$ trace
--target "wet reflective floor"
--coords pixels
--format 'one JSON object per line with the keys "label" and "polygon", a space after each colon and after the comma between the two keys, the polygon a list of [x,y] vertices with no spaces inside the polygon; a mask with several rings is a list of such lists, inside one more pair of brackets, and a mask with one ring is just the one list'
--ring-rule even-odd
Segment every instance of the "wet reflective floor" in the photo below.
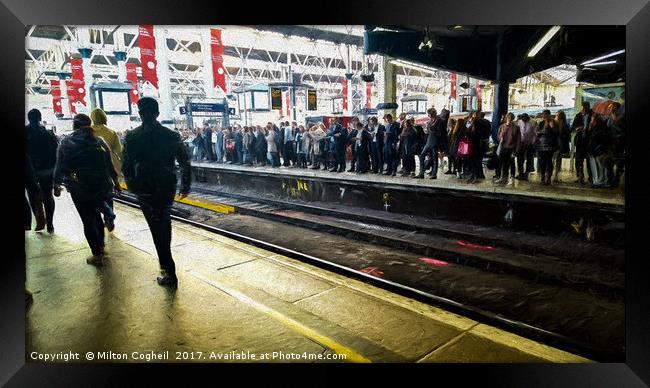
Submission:
{"label": "wet reflective floor", "polygon": [[[90,253],[83,237],[82,226],[68,195],[64,193],[57,201],[54,234],[26,231],[27,287],[34,293],[34,303],[26,313],[26,361],[31,362],[36,354],[78,353],[82,362],[405,362],[586,362],[582,358],[463,317],[294,260],[174,221],[172,246],[178,270],[179,288],[175,293],[157,285],[158,265],[150,234],[139,210],[116,204],[116,230],[107,236],[107,258],[104,267],[97,268],[84,262]],[[88,352],[92,353],[93,360],[85,359]]]}

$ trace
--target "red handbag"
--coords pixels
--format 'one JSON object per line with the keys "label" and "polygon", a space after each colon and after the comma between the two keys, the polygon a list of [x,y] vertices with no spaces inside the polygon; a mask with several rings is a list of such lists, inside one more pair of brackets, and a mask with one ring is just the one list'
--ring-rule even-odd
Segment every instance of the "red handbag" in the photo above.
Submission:
{"label": "red handbag", "polygon": [[471,143],[465,139],[461,139],[459,143],[458,148],[458,153],[457,151],[458,156],[465,157],[469,156],[471,153]]}

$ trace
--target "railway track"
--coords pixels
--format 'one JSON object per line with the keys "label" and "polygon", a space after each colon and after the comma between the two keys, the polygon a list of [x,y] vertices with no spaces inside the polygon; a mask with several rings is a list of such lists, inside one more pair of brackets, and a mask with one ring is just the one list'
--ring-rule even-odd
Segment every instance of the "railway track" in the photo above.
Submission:
{"label": "railway track", "polygon": [[[312,230],[316,232],[333,234],[359,244],[364,243],[418,255],[427,255],[432,260],[444,263],[455,263],[456,271],[466,271],[479,276],[496,278],[506,276],[527,279],[521,284],[534,284],[541,289],[556,287],[570,288],[575,293],[595,293],[620,302],[623,290],[622,277],[597,276],[590,272],[588,264],[573,265],[574,275],[566,276],[567,261],[550,255],[552,249],[530,252],[533,242],[518,251],[512,249],[506,240],[496,234],[477,242],[469,232],[454,234],[454,229],[447,224],[436,228],[414,227],[415,231],[406,231],[403,219],[392,222],[375,217],[371,214],[351,215],[339,209],[327,213],[328,209],[308,204],[284,203],[267,199],[261,200],[238,195],[217,192],[198,184],[192,191],[204,203],[219,203],[233,206],[238,214]],[[491,308],[479,302],[448,295],[438,289],[426,289],[420,285],[377,275],[373,270],[356,268],[348,262],[317,254],[297,244],[292,247],[285,242],[274,242],[270,237],[256,236],[231,228],[215,226],[214,222],[197,221],[193,215],[206,210],[176,203],[173,212],[174,219],[233,239],[371,283],[396,293],[439,306],[479,321],[491,324],[532,339],[599,361],[620,361],[623,356],[623,349],[608,347],[552,329],[512,312]],[[126,191],[117,201],[136,207],[138,202]],[[441,235],[435,236],[436,229],[444,229]]]}

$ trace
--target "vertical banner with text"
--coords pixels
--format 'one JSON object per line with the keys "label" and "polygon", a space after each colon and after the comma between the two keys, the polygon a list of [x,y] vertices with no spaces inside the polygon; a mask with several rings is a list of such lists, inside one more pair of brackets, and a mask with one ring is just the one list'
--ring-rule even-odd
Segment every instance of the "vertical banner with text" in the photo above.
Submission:
{"label": "vertical banner with text", "polygon": [[451,76],[451,96],[450,94],[451,99],[456,100],[457,98],[457,75],[456,73],[452,73]]}
{"label": "vertical banner with text", "polygon": [[60,80],[51,80],[51,92],[52,96],[53,110],[55,114],[63,114],[63,109],[61,101],[61,97]]}
{"label": "vertical banner with text", "polygon": [[82,113],[81,110],[80,105],[87,106],[86,99],[87,93],[86,93],[84,77],[83,64],[83,60],[80,58],[70,58],[69,62],[71,66],[71,84],[73,89],[73,93],[74,99],[68,94],[70,98],[70,102],[71,106],[75,106],[74,113]]}
{"label": "vertical banner with text", "polygon": [[126,76],[127,82],[131,83],[131,92],[130,99],[132,104],[137,104],[139,100],[138,82],[137,77],[137,65],[133,63],[126,63]]}
{"label": "vertical banner with text", "polygon": [[482,92],[480,84],[477,83],[476,88],[477,106],[477,110],[482,110]]}
{"label": "vertical banner with text", "polygon": [[139,28],[138,44],[140,51],[140,60],[142,71],[143,82],[151,84],[155,89],[158,89],[157,67],[157,63],[155,55],[155,51],[156,47],[153,29],[153,25],[140,25]]}
{"label": "vertical banner with text", "polygon": [[290,118],[291,116],[290,96],[290,91],[288,90],[285,92],[284,93],[285,99],[286,113],[285,115]]}
{"label": "vertical banner with text", "polygon": [[225,69],[223,63],[224,46],[221,37],[221,29],[210,29],[210,38],[211,53],[213,77],[214,82],[213,87],[215,88],[219,88],[225,93],[227,92],[226,87],[226,78]]}

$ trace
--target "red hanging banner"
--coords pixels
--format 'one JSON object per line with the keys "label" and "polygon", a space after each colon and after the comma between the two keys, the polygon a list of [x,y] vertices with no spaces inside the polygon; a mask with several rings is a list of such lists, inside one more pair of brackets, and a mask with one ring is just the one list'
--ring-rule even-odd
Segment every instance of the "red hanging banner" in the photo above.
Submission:
{"label": "red hanging banner", "polygon": [[343,109],[344,111],[348,109],[348,80],[346,79],[345,78],[342,82],[343,87],[342,92],[342,101]]}
{"label": "red hanging banner", "polygon": [[137,76],[137,65],[132,63],[126,63],[126,76],[127,80],[131,85],[131,94],[130,96],[132,104],[137,104],[139,100],[139,96]]}
{"label": "red hanging banner", "polygon": [[457,96],[457,75],[456,73],[452,73],[451,76],[451,98],[455,100],[456,100]]}
{"label": "red hanging banner", "polygon": [[371,108],[371,99],[372,93],[371,84],[370,82],[366,82],[366,102],[365,107],[367,108]]}
{"label": "red hanging banner", "polygon": [[50,81],[51,85],[51,92],[52,96],[53,110],[55,114],[62,114],[63,112],[61,101],[61,96],[60,81],[58,80],[52,80]]}
{"label": "red hanging banner", "polygon": [[480,86],[477,82],[476,88],[477,104],[477,108],[478,110],[482,110],[482,91]]}
{"label": "red hanging banner", "polygon": [[213,87],[219,87],[226,94],[226,78],[225,69],[223,63],[223,58],[224,46],[221,37],[221,29],[210,29],[211,37],[210,42],[211,48],[211,53],[213,77],[214,82]]}
{"label": "red hanging banner", "polygon": [[77,88],[75,87],[74,80],[66,80],[65,83],[67,91],[68,101],[70,113],[74,115],[75,114],[77,113],[75,104],[77,103]]}
{"label": "red hanging banner", "polygon": [[139,28],[138,44],[140,51],[140,58],[143,81],[148,82],[156,88],[158,88],[157,67],[157,62],[155,56],[156,45],[152,25],[140,25]]}
{"label": "red hanging banner", "polygon": [[71,65],[71,81],[75,88],[75,102],[81,103],[85,106],[87,106],[85,99],[86,97],[85,83],[84,79],[83,64],[83,60],[80,58],[71,58],[69,61]]}

